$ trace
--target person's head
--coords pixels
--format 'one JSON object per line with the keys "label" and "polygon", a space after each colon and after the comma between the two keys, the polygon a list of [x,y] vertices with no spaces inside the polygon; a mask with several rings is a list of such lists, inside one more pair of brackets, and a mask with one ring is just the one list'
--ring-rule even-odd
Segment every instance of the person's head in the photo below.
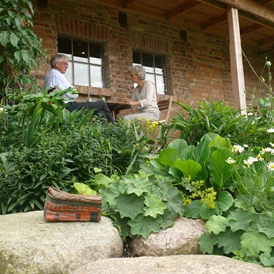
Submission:
{"label": "person's head", "polygon": [[62,54],[58,54],[52,58],[50,62],[51,68],[53,68],[59,71],[64,75],[69,65],[69,59],[66,55]]}
{"label": "person's head", "polygon": [[138,65],[136,65],[129,68],[129,73],[131,77],[132,82],[137,83],[142,80],[145,80],[145,76],[146,74],[145,70],[142,66]]}

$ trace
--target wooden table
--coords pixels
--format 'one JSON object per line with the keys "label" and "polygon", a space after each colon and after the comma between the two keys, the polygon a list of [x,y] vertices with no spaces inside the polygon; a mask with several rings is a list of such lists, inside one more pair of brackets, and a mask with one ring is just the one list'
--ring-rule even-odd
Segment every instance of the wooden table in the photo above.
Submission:
{"label": "wooden table", "polygon": [[131,106],[131,105],[126,103],[112,102],[107,102],[105,103],[109,106],[108,107],[112,113],[114,120],[117,120],[118,117],[117,116],[121,110],[127,109],[132,107]]}

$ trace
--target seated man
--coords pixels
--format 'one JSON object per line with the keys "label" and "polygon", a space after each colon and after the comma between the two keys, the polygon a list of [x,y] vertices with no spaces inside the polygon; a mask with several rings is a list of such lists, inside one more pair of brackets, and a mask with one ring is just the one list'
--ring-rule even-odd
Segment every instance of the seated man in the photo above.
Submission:
{"label": "seated man", "polygon": [[[67,80],[64,75],[69,65],[69,58],[65,55],[59,54],[52,58],[50,63],[51,67],[50,72],[46,76],[44,82],[44,89],[48,87],[50,89],[56,86],[61,90],[68,89],[66,88],[72,87]],[[67,100],[64,102],[68,104],[66,108],[70,111],[79,110],[85,108],[90,110],[94,110],[94,115],[100,115],[109,122],[114,123],[114,120],[110,111],[106,103],[101,100],[93,102],[77,102],[75,101],[79,94],[66,93]]]}

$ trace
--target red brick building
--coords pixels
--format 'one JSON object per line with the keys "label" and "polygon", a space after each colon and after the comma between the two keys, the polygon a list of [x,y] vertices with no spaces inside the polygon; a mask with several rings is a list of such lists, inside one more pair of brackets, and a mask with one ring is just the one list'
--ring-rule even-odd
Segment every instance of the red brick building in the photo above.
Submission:
{"label": "red brick building", "polygon": [[[233,101],[228,27],[225,6],[222,11],[211,6],[207,6],[208,15],[207,22],[219,20],[223,25],[218,32],[215,24],[215,31],[205,27],[205,18],[199,18],[199,13],[206,8],[197,9],[200,3],[209,1],[137,1],[104,0],[100,1],[84,0],[34,0],[35,13],[34,24],[36,34],[43,39],[43,45],[53,57],[58,51],[68,54],[71,59],[70,70],[67,76],[69,80],[81,90],[82,96],[90,96],[95,98],[101,95],[106,96],[106,100],[123,101],[126,97],[130,97],[132,85],[127,71],[128,67],[134,63],[141,63],[149,68],[149,79],[155,79],[158,93],[165,95],[175,95],[178,101],[195,102],[212,98],[216,100],[224,100],[235,104],[235,97]],[[272,40],[260,45],[255,39],[259,34],[263,37],[274,37],[271,23],[272,17],[267,20],[267,28],[262,25],[262,21],[250,20],[250,25],[242,19],[243,26],[240,31],[251,29],[254,39],[242,39],[242,48],[244,53],[243,64],[247,102],[256,88],[257,96],[261,96],[260,91],[256,86],[266,58],[274,63],[274,51],[270,51]],[[180,19],[172,20],[159,17],[152,8],[148,9],[141,5],[146,2],[157,5],[158,11],[164,3],[171,11],[171,5],[183,8],[192,3],[191,14],[187,16],[193,20]],[[255,8],[258,4],[264,12],[266,8],[270,15],[274,17],[274,11],[265,5],[273,1],[251,1]],[[42,66],[36,74],[41,84],[49,66]],[[224,1],[213,1],[221,7],[219,2],[236,2],[229,0]],[[204,24],[197,24],[196,20],[203,20]],[[221,22],[221,15],[225,18]],[[79,72],[84,68],[84,73]],[[262,27],[264,32],[258,26]]]}

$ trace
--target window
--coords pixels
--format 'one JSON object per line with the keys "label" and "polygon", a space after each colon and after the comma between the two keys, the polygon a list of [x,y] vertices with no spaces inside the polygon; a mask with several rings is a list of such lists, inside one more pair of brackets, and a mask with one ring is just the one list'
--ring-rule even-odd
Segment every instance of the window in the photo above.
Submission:
{"label": "window", "polygon": [[94,43],[87,41],[66,37],[58,36],[58,53],[67,55],[70,61],[69,67],[65,75],[68,81],[74,85],[78,85],[94,87],[104,87],[104,78],[103,55],[103,45]]}
{"label": "window", "polygon": [[146,79],[151,81],[154,82],[156,89],[157,94],[167,94],[167,89],[165,63],[165,58],[164,56],[138,51],[133,51],[133,65],[141,65],[145,68],[146,72]]}

